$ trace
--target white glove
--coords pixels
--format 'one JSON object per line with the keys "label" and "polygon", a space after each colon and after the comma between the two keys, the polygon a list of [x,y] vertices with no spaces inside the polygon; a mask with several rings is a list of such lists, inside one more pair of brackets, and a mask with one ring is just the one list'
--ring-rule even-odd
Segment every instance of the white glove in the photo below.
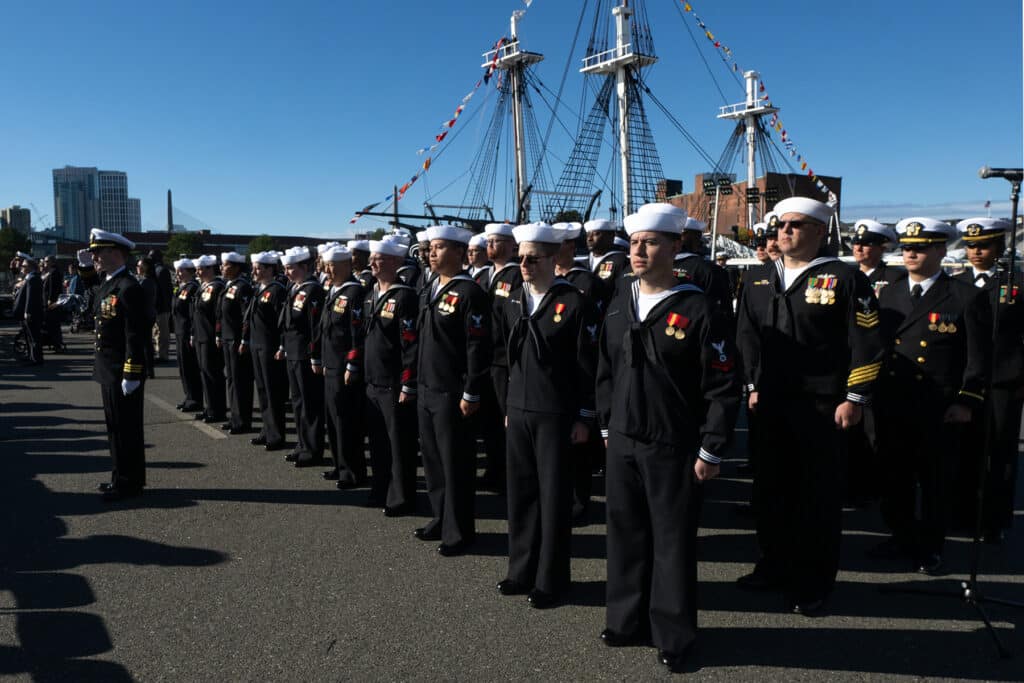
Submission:
{"label": "white glove", "polygon": [[125,396],[129,395],[133,392],[140,386],[141,382],[140,380],[131,380],[123,379],[121,385],[122,391]]}

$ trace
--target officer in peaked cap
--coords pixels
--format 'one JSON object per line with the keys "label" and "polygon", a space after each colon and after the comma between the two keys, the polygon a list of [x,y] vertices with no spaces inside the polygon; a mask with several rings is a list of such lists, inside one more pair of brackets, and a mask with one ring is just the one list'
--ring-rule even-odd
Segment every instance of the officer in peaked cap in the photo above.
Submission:
{"label": "officer in peaked cap", "polygon": [[766,235],[767,229],[767,223],[764,222],[754,223],[753,230],[754,235],[753,244],[755,248],[755,256],[760,263],[764,263],[770,260],[767,250],[767,239]]}
{"label": "officer in peaked cap", "polygon": [[895,230],[891,227],[870,219],[862,219],[855,222],[851,238],[853,256],[860,269],[868,278],[877,297],[885,286],[902,276],[905,272],[900,267],[887,265],[883,259],[885,251],[896,244],[898,239]]}
{"label": "officer in peaked cap", "polygon": [[[986,542],[1000,543],[1004,532],[1012,526],[1018,465],[1018,444],[1022,411],[1024,407],[1024,305],[1021,301],[1022,280],[1020,271],[1015,273],[1015,280],[1011,285],[1007,272],[999,263],[1005,249],[1007,233],[1011,231],[1011,223],[1005,220],[980,217],[962,220],[957,226],[966,248],[966,255],[971,267],[955,277],[988,293],[989,304],[996,318],[993,377],[987,403],[989,420],[981,422],[990,426],[988,442],[982,432],[975,430],[970,434],[971,446],[962,450],[963,454],[978,453],[985,443],[989,443],[991,461],[985,483],[982,531]],[[961,493],[958,497],[971,504],[964,506],[972,525],[978,471],[977,461],[966,463],[967,469],[957,479]]]}
{"label": "officer in peaked cap", "polygon": [[242,347],[244,336],[244,319],[253,295],[253,288],[247,272],[245,257],[237,252],[226,252],[221,254],[221,272],[225,281],[224,288],[217,305],[217,344],[223,355],[231,419],[221,427],[233,435],[246,433],[252,430],[253,394],[253,369],[251,357]]}
{"label": "officer in peaked cap", "polygon": [[93,252],[100,269],[107,273],[107,278],[98,291],[94,312],[96,324],[96,337],[93,379],[100,384],[105,419],[113,464],[111,481],[100,484],[103,500],[111,502],[140,495],[146,483],[145,463],[144,420],[145,345],[151,343],[144,292],[127,267],[127,259],[135,244],[118,234],[93,228],[90,233],[89,249]]}
{"label": "officer in peaked cap", "polygon": [[193,300],[192,325],[192,337],[191,342],[195,350],[202,377],[205,409],[203,413],[197,413],[195,419],[210,423],[222,422],[226,419],[227,403],[224,370],[224,357],[217,345],[218,329],[217,312],[224,284],[217,271],[217,257],[213,255],[202,255],[194,260],[200,281],[199,290]]}
{"label": "officer in peaked cap", "polygon": [[[989,376],[991,321],[987,292],[948,276],[941,268],[947,242],[957,236],[950,224],[928,218],[907,218],[896,225],[907,276],[883,288],[879,301],[882,336],[887,351],[876,389],[875,402],[879,451],[884,467],[882,514],[893,535],[868,552],[877,558],[909,558],[920,572],[932,574],[941,572],[944,542],[950,519],[950,486],[957,455],[967,425],[981,418]],[[915,514],[916,489],[920,492],[920,514]]]}
{"label": "officer in peaked cap", "polygon": [[740,394],[731,337],[705,295],[696,285],[678,281],[673,271],[673,257],[680,247],[681,222],[665,212],[636,212],[624,220],[631,242],[631,265],[636,278],[620,290],[607,309],[600,338],[596,391],[598,412],[607,447],[607,515],[608,567],[606,628],[600,637],[609,646],[636,645],[650,639],[659,651],[659,660],[673,672],[683,670],[697,635],[697,572],[696,541],[702,492],[700,484],[718,475],[720,460],[733,432]]}
{"label": "officer in peaked cap", "polygon": [[415,289],[400,280],[397,273],[407,253],[407,246],[400,240],[387,238],[370,242],[370,266],[376,281],[364,299],[363,354],[357,361],[361,367],[366,389],[366,425],[375,486],[387,491],[383,508],[385,516],[396,517],[415,512],[417,433],[416,399],[418,340],[418,298]]}
{"label": "officer in peaked cap", "polygon": [[193,335],[192,328],[192,312],[199,285],[196,279],[196,266],[191,259],[183,258],[173,262],[178,285],[171,303],[171,312],[175,335],[177,361],[184,398],[177,406],[180,411],[193,413],[203,411],[203,398],[202,377],[195,349],[190,342]]}
{"label": "officer in peaked cap", "polygon": [[432,520],[414,533],[421,540],[442,540],[437,552],[444,556],[460,555],[475,539],[474,501],[475,497],[475,425],[472,418],[479,408],[481,395],[488,381],[492,358],[491,307],[486,295],[462,269],[466,246],[472,234],[467,230],[442,224],[427,230],[430,266],[437,278],[422,290],[420,310],[417,406],[424,472],[432,511]]}
{"label": "officer in peaked cap", "polygon": [[40,366],[43,362],[42,329],[43,317],[46,309],[43,293],[42,279],[38,271],[37,260],[28,253],[17,251],[15,259],[23,279],[17,285],[12,315],[22,320],[22,329],[26,332],[27,348],[27,363]]}
{"label": "officer in peaked cap", "polygon": [[263,446],[268,451],[281,450],[285,444],[285,415],[288,398],[288,383],[285,360],[274,358],[281,345],[281,333],[280,324],[288,294],[288,288],[276,278],[280,262],[279,254],[271,251],[251,254],[255,290],[245,317],[242,345],[251,358],[254,372],[254,379],[261,415],[261,431],[249,442],[255,446]]}
{"label": "officer in peaked cap", "polygon": [[866,277],[855,268],[824,254],[832,208],[811,198],[793,197],[779,202],[775,208],[781,259],[762,267],[761,277],[745,287],[738,315],[737,341],[744,364],[749,409],[757,414],[760,431],[753,490],[758,539],[762,554],[752,573],[739,578],[738,584],[747,590],[780,590],[795,613],[809,615],[819,612],[833,587],[838,569],[841,536],[843,431],[859,423],[881,365],[882,346],[878,328],[878,306]]}
{"label": "officer in peaked cap", "polygon": [[587,443],[596,417],[593,394],[598,323],[596,309],[575,286],[555,275],[555,257],[563,242],[563,231],[541,222],[514,228],[523,283],[509,298],[495,327],[508,345],[509,379],[507,425],[507,486],[509,531],[509,563],[507,577],[497,584],[501,595],[527,594],[530,605],[541,610],[560,602],[570,584],[570,550],[573,498],[573,446]]}
{"label": "officer in peaked cap", "polygon": [[314,272],[314,258],[306,247],[296,246],[286,250],[281,260],[290,284],[281,322],[281,346],[275,356],[276,360],[286,360],[290,391],[297,436],[297,447],[285,457],[286,461],[295,463],[297,467],[320,465],[323,461],[324,435],[324,381],[313,370],[322,364],[317,332],[323,310],[325,293]]}

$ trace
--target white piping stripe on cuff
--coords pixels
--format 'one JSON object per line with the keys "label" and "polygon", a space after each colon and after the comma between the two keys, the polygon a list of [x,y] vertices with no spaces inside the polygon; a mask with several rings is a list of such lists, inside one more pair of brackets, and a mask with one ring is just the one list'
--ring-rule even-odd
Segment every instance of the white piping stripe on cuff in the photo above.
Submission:
{"label": "white piping stripe on cuff", "polygon": [[717,465],[721,463],[722,459],[719,457],[714,455],[707,451],[703,448],[701,448],[698,453],[698,457],[703,460],[711,464]]}
{"label": "white piping stripe on cuff", "polygon": [[355,365],[351,364],[347,364],[346,366],[346,370],[353,373],[357,373],[359,371],[359,367]]}
{"label": "white piping stripe on cuff", "polygon": [[870,405],[870,398],[856,393],[848,392],[846,396],[846,400],[856,403],[860,405]]}
{"label": "white piping stripe on cuff", "polygon": [[755,391],[755,385],[751,383],[745,385],[745,390],[746,388],[747,392],[751,392]]}
{"label": "white piping stripe on cuff", "polygon": [[586,418],[593,418],[597,416],[596,410],[582,408],[578,411],[580,416]]}
{"label": "white piping stripe on cuff", "polygon": [[401,392],[410,395],[416,395],[416,388],[412,386],[406,385],[402,385]]}
{"label": "white piping stripe on cuff", "polygon": [[609,437],[609,430],[607,429],[602,429],[601,431],[601,435],[603,439],[608,439]]}
{"label": "white piping stripe on cuff", "polygon": [[462,399],[466,401],[471,403],[475,403],[480,401],[480,395],[471,395],[467,393],[462,394]]}

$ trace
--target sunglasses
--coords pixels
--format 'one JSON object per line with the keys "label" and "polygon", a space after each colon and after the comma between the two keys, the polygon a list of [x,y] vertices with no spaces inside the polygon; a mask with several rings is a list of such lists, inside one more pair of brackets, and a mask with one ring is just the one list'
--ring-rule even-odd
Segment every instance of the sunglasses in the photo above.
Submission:
{"label": "sunglasses", "polygon": [[541,261],[541,257],[533,255],[521,255],[517,257],[517,262],[521,264],[532,265],[536,265]]}

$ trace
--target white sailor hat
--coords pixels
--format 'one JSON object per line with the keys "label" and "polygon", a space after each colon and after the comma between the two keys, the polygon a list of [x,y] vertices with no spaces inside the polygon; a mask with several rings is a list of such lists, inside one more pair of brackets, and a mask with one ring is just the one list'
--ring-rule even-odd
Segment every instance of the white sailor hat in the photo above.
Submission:
{"label": "white sailor hat", "polygon": [[190,270],[195,270],[196,267],[192,260],[187,258],[183,258],[178,260],[173,261],[173,266],[175,270],[183,269]]}
{"label": "white sailor hat", "polygon": [[672,217],[679,222],[683,230],[687,229],[688,213],[681,208],[671,204],[663,202],[653,202],[641,206],[636,213],[657,213],[666,215]]}
{"label": "white sailor hat", "polygon": [[445,240],[467,244],[472,236],[472,234],[469,230],[455,226],[449,225],[436,225],[427,228],[425,232],[427,241],[438,240]]}
{"label": "white sailor hat", "polygon": [[881,245],[888,242],[895,243],[898,238],[896,232],[892,228],[874,220],[868,219],[862,219],[855,222],[853,233],[851,240],[852,244],[873,245]]}
{"label": "white sailor hat", "polygon": [[77,251],[76,254],[78,261],[79,268],[94,268],[94,264],[92,259],[92,255],[89,249],[85,248]]}
{"label": "white sailor hat", "polygon": [[995,219],[983,217],[967,218],[959,222],[956,227],[965,242],[971,243],[983,241],[996,237],[1001,237],[1011,226],[1011,222],[1001,219]]}
{"label": "white sailor hat", "polygon": [[329,249],[340,244],[339,242],[335,241],[323,243],[317,245],[316,249],[318,256],[321,255]]}
{"label": "white sailor hat", "polygon": [[274,265],[278,264],[280,260],[279,255],[274,251],[266,251],[262,252],[258,252],[250,255],[250,259],[253,264]]}
{"label": "white sailor hat", "polygon": [[428,232],[429,228],[418,231],[416,234],[416,239],[418,243],[429,242],[430,238],[428,236]]}
{"label": "white sailor hat", "polygon": [[707,228],[706,224],[692,217],[687,217],[683,230],[688,231],[697,232],[703,234]]}
{"label": "white sailor hat", "polygon": [[561,231],[563,241],[576,240],[579,236],[583,228],[582,223],[576,222],[560,222],[553,224],[553,227]]}
{"label": "white sailor hat", "polygon": [[369,241],[369,250],[371,253],[402,257],[406,255],[408,251],[408,247],[403,242],[400,235],[388,235],[379,240],[373,240]]}
{"label": "white sailor hat", "polygon": [[293,247],[286,249],[284,253],[280,258],[282,265],[291,265],[310,260],[312,256],[309,249],[303,246],[293,246]]}
{"label": "white sailor hat", "polygon": [[350,261],[352,258],[352,254],[349,248],[339,244],[329,249],[322,254],[323,261],[327,262]]}
{"label": "white sailor hat", "polygon": [[90,230],[89,250],[105,247],[122,247],[130,250],[135,248],[135,244],[121,235],[95,228]]}
{"label": "white sailor hat", "polygon": [[240,264],[244,264],[246,260],[245,256],[233,251],[229,252],[222,252],[220,255],[221,264],[231,263]]}
{"label": "white sailor hat", "polygon": [[[404,228],[397,228],[393,233],[382,236],[382,239],[393,240],[405,245],[407,247],[411,244],[412,238],[410,231]],[[371,246],[371,252],[372,250],[372,244]]]}
{"label": "white sailor hat", "polygon": [[509,223],[490,223],[486,225],[485,224],[484,233],[489,236],[502,236],[514,238],[514,227]]}
{"label": "white sailor hat", "polygon": [[628,241],[622,237],[616,236],[613,241],[613,247],[627,251],[628,251],[630,246]]}
{"label": "white sailor hat", "polygon": [[834,213],[833,209],[825,203],[811,198],[803,197],[789,197],[778,202],[774,207],[773,211],[781,221],[783,215],[790,213],[796,213],[804,215],[820,223],[828,224]]}
{"label": "white sailor hat", "polygon": [[957,236],[957,231],[952,225],[932,218],[922,217],[910,217],[898,222],[895,229],[899,236],[899,244],[944,244]]}
{"label": "white sailor hat", "polygon": [[678,237],[682,230],[684,221],[680,221],[678,215],[670,212],[648,210],[643,212],[638,212],[625,217],[623,222],[627,234],[631,236],[638,232],[662,232]]}
{"label": "white sailor hat", "polygon": [[201,255],[192,261],[197,268],[201,268],[205,267],[216,266],[217,262],[217,257],[214,255]]}
{"label": "white sailor hat", "polygon": [[588,233],[595,232],[616,232],[616,227],[610,220],[602,219],[594,219],[585,222],[583,225],[583,229]]}
{"label": "white sailor hat", "polygon": [[487,238],[486,234],[480,233],[481,234],[476,234],[471,237],[468,246],[480,249],[482,248],[486,248]]}
{"label": "white sailor hat", "polygon": [[29,254],[21,251],[17,251],[16,256],[21,259],[29,261],[33,263],[37,262],[36,258]]}
{"label": "white sailor hat", "polygon": [[348,241],[346,246],[349,251],[362,251],[369,252],[369,241],[364,239],[360,239],[358,240],[352,240]]}
{"label": "white sailor hat", "polygon": [[535,242],[561,245],[563,241],[562,232],[549,224],[542,222],[535,222],[516,226],[513,230],[513,235],[517,243],[521,244],[525,242]]}

